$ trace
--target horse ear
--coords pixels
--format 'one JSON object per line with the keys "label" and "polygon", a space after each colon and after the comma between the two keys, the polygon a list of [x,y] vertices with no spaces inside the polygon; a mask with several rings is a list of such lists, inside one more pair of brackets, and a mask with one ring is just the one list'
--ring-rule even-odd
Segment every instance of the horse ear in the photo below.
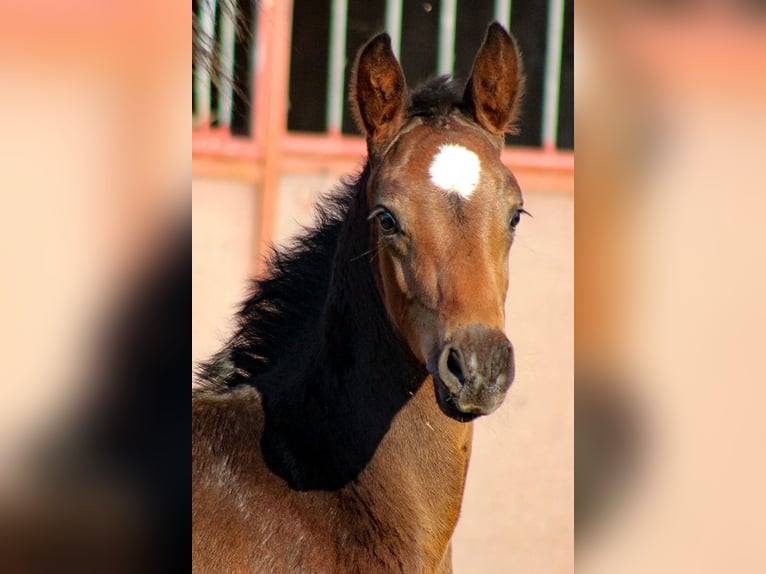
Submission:
{"label": "horse ear", "polygon": [[518,120],[520,103],[523,95],[525,80],[521,55],[514,38],[498,23],[494,22],[489,26],[483,43],[477,54],[463,97],[463,107],[480,125],[493,134],[517,133],[514,123]]}
{"label": "horse ear", "polygon": [[361,49],[357,58],[351,83],[350,97],[354,118],[360,130],[365,133],[370,143],[378,143],[392,137],[399,129],[404,121],[407,104],[407,89],[402,69],[392,50],[390,37],[385,32],[372,39]]}

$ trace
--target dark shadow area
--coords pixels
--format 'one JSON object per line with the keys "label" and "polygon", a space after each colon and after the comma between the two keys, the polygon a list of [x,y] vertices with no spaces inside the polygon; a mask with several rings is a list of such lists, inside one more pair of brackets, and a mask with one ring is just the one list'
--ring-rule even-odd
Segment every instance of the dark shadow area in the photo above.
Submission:
{"label": "dark shadow area", "polygon": [[329,59],[330,0],[295,0],[293,7],[292,38],[290,57],[289,94],[287,124],[289,131],[324,132],[326,128],[327,82]]}
{"label": "dark shadow area", "polygon": [[77,416],[41,445],[28,500],[2,501],[0,520],[0,548],[4,572],[167,572],[186,561],[189,512],[188,467],[188,405],[178,399],[188,383],[191,240],[190,223],[183,223],[120,301],[106,326],[101,347],[93,352],[99,358],[88,399]]}
{"label": "dark shadow area", "polygon": [[639,470],[642,447],[639,413],[614,375],[592,372],[581,373],[575,377],[575,530],[577,539],[582,540],[597,526],[600,518],[628,487],[632,475]]}

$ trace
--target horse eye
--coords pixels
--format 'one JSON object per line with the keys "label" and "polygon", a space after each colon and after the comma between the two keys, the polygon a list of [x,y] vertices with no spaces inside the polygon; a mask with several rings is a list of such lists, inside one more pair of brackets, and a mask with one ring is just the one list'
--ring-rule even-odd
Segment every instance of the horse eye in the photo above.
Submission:
{"label": "horse eye", "polygon": [[511,218],[509,225],[512,230],[516,228],[520,221],[522,213],[531,217],[531,214],[523,208],[519,208],[521,209],[516,210]]}
{"label": "horse eye", "polygon": [[395,218],[390,212],[386,211],[382,211],[379,215],[379,222],[380,228],[383,234],[388,235],[392,235],[398,231],[398,224]]}

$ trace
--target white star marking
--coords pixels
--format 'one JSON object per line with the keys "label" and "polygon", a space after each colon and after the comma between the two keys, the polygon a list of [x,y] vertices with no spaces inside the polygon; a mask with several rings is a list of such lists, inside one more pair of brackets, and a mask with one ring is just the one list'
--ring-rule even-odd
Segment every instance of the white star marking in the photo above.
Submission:
{"label": "white star marking", "polygon": [[456,193],[465,199],[469,198],[478,184],[481,167],[478,156],[473,152],[458,144],[443,144],[433,158],[429,170],[432,182],[437,186],[446,191]]}

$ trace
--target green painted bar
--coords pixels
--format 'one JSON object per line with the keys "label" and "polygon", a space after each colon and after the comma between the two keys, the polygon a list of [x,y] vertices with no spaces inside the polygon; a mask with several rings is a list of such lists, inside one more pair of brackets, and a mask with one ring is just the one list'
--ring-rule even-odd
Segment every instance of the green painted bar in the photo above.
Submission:
{"label": "green painted bar", "polygon": [[564,11],[564,0],[549,0],[544,86],[543,87],[543,112],[541,132],[541,137],[544,149],[549,150],[555,149],[558,125],[558,113],[560,90],[561,58],[562,58]]}
{"label": "green painted bar", "polygon": [[233,76],[234,55],[236,36],[235,32],[236,4],[232,2],[231,9],[231,13],[227,12],[223,12],[221,16],[220,27],[220,39],[221,69],[224,76],[224,81],[219,82],[218,118],[219,124],[228,128],[231,124],[232,107],[233,97],[233,83],[231,80]]}
{"label": "green painted bar", "polygon": [[457,6],[457,0],[442,0],[440,4],[439,27],[439,44],[437,58],[437,75],[453,74],[454,69],[455,40],[456,28]]}
{"label": "green painted bar", "polygon": [[402,0],[387,0],[386,4],[385,21],[385,29],[391,38],[392,48],[395,54],[400,57],[401,43],[402,13]]}
{"label": "green painted bar", "polygon": [[495,20],[504,26],[510,32],[512,8],[512,0],[495,0],[495,9],[494,16]]}
{"label": "green painted bar", "polygon": [[326,127],[331,134],[340,134],[344,107],[344,78],[348,0],[332,0],[331,11],[329,56],[327,92]]}
{"label": "green painted bar", "polygon": [[[209,55],[206,55],[200,65],[195,71],[195,89],[197,97],[197,103],[196,118],[199,123],[205,126],[209,125],[211,114],[211,92],[209,66]],[[205,38],[211,39],[214,38],[215,26],[216,0],[204,0],[200,3],[199,12],[199,21],[201,30]]]}

